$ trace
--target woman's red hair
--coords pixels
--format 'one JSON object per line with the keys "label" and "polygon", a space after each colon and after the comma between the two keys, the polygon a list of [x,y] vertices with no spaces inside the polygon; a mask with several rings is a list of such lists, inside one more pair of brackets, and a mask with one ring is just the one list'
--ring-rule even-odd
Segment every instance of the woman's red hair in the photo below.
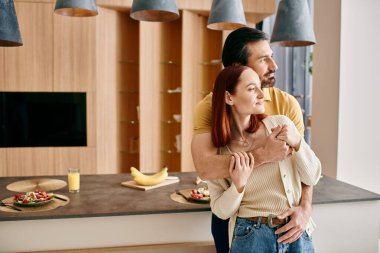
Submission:
{"label": "woman's red hair", "polygon": [[[243,71],[249,68],[249,67],[241,65],[233,65],[225,68],[221,71],[217,77],[214,85],[212,101],[212,106],[211,129],[212,140],[213,144],[217,147],[221,147],[226,145],[230,142],[231,138],[231,128],[233,119],[231,109],[231,107],[225,103],[225,93],[227,90],[230,94],[234,94],[236,86]],[[250,119],[250,123],[249,127],[245,131],[250,133],[254,133],[258,128],[260,123],[266,116],[265,114],[252,114]]]}

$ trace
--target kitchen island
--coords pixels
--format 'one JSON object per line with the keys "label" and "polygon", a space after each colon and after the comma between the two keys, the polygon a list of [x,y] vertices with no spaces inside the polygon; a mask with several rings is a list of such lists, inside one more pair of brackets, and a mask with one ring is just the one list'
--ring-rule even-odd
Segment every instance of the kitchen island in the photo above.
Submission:
{"label": "kitchen island", "polygon": [[[180,178],[181,182],[147,191],[142,191],[121,186],[121,182],[131,180],[130,174],[97,175],[82,175],[80,193],[74,194],[68,193],[67,187],[54,192],[70,197],[70,201],[68,205],[49,211],[32,213],[28,212],[0,212],[0,252],[15,252],[84,249],[94,249],[85,252],[113,252],[117,250],[145,252],[169,252],[171,248],[177,248],[174,252],[189,252],[185,248],[198,247],[197,252],[215,252],[212,247],[212,238],[210,230],[211,213],[208,204],[186,204],[173,201],[169,196],[178,189],[185,189],[194,188],[195,173],[172,173]],[[314,190],[313,205],[313,217],[317,225],[313,238],[317,252],[329,252],[333,245],[335,252],[377,252],[377,244],[379,239],[380,195],[375,194],[328,177],[323,177]],[[14,194],[6,189],[7,184],[33,177],[2,177],[0,181],[0,198],[3,199]],[[65,176],[55,176],[51,178],[67,180]]]}

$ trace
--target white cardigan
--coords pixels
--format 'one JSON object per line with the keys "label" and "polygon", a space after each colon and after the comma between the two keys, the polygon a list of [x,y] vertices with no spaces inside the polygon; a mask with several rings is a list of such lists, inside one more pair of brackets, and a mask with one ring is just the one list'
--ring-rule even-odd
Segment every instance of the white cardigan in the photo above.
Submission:
{"label": "white cardigan", "polygon": [[[285,192],[286,198],[290,207],[299,205],[302,191],[301,182],[307,185],[316,185],[321,175],[321,165],[319,160],[304,140],[302,139],[298,152],[294,152],[292,156],[280,162],[264,164],[254,169],[256,170],[265,165],[265,169],[279,169],[279,173]],[[255,204],[250,197],[261,193],[252,191],[248,186],[249,182],[242,193],[238,193],[235,186],[232,184],[230,179],[219,179],[208,181],[208,185],[211,197],[211,208],[213,213],[222,219],[226,219],[231,218],[229,224],[229,241],[231,245],[234,228],[237,216],[242,217],[253,217],[255,213],[252,210]],[[297,130],[292,121],[285,116],[279,115],[266,117],[263,121],[268,133],[271,133],[271,129],[276,126],[285,124]],[[311,218],[307,225],[306,231],[310,235],[316,226]],[[248,180],[254,180],[251,176]],[[282,194],[277,192],[275,194]],[[273,180],[279,180],[278,178]]]}

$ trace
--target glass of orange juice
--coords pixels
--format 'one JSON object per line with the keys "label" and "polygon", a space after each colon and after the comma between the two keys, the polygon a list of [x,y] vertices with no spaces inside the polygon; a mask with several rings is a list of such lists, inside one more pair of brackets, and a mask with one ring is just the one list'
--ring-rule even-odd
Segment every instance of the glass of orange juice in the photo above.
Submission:
{"label": "glass of orange juice", "polygon": [[80,170],[77,168],[69,168],[68,171],[68,182],[69,192],[72,193],[78,193],[80,189]]}

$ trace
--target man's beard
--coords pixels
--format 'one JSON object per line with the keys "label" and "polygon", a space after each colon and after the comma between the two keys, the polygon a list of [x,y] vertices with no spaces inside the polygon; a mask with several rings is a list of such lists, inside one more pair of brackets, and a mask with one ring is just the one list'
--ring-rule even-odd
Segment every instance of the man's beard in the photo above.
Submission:
{"label": "man's beard", "polygon": [[275,81],[276,81],[275,77],[270,78],[266,78],[266,76],[271,74],[276,72],[274,71],[270,71],[270,72],[265,74],[263,79],[261,81],[261,86],[262,88],[266,88],[273,87],[275,85]]}
{"label": "man's beard", "polygon": [[273,78],[267,79],[262,80],[261,83],[261,87],[263,88],[267,88],[272,87],[276,84],[275,83],[276,80],[274,76]]}

